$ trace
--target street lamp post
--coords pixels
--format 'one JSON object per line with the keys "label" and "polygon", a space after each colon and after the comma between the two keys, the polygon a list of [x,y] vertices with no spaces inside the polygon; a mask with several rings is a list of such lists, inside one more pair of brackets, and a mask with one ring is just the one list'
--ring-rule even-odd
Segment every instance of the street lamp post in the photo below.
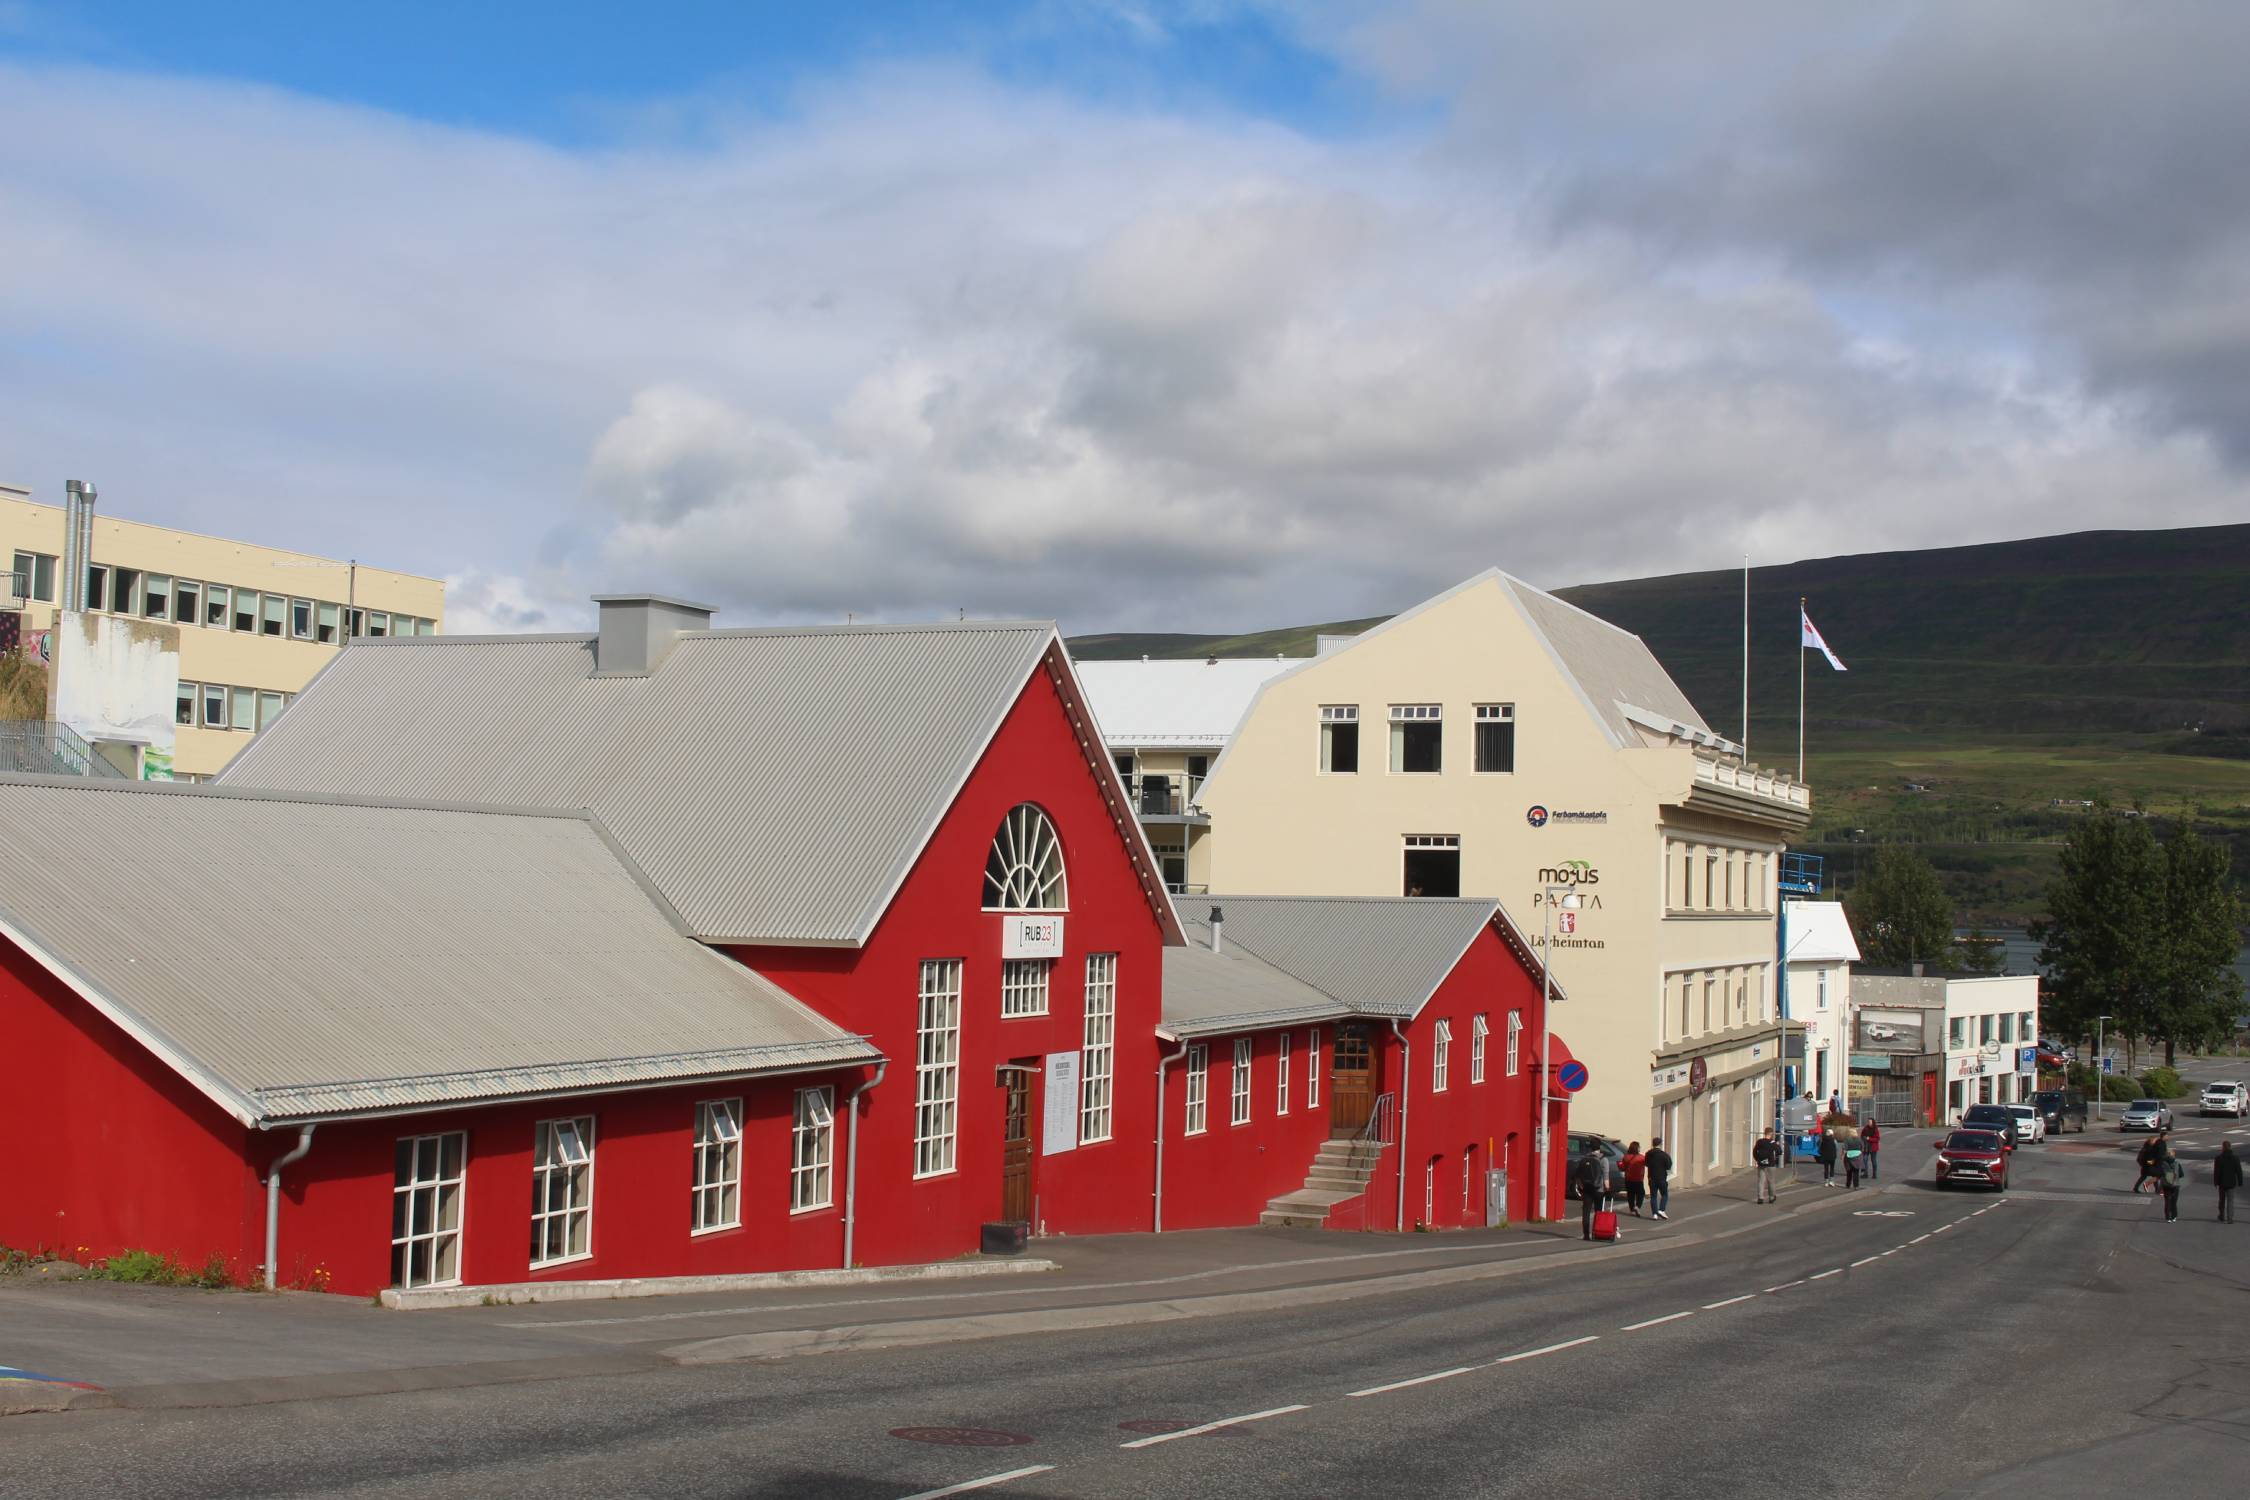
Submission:
{"label": "street lamp post", "polygon": [[2103,1117],[2102,1104],[2106,1090],[2106,1079],[2104,1071],[2103,1026],[2112,1016],[2102,1015],[2097,1017],[2097,1044],[2093,1062],[2093,1072],[2096,1096],[2094,1117],[2099,1120]]}
{"label": "street lamp post", "polygon": [[1538,1197],[1533,1216],[1535,1221],[1547,1221],[1550,1180],[1551,1105],[1554,1101],[1550,1049],[1551,1020],[1552,914],[1558,898],[1567,910],[1577,910],[1580,903],[1576,892],[1571,887],[1550,885],[1544,888],[1541,958],[1542,977],[1541,1035],[1539,1051],[1539,1088],[1541,1108],[1536,1140],[1538,1159]]}

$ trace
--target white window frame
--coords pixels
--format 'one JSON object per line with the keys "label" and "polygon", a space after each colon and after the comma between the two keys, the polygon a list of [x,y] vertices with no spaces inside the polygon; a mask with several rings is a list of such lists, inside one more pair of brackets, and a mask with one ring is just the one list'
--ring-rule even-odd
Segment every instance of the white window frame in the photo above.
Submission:
{"label": "white window frame", "polygon": [[[1390,704],[1389,715],[1390,732],[1387,736],[1387,766],[1391,775],[1440,775],[1444,770],[1443,711],[1441,704],[1426,703]],[[1433,724],[1438,728],[1438,744],[1437,767],[1427,771],[1409,771],[1403,767],[1405,742],[1402,725]]]}
{"label": "white window frame", "polygon": [[1113,1107],[1116,997],[1118,954],[1100,953],[1087,956],[1082,1045],[1080,1120],[1079,1139],[1081,1145],[1109,1141],[1113,1131]]}
{"label": "white window frame", "polygon": [[963,959],[923,960],[920,970],[916,1071],[915,1179],[948,1175],[956,1170],[960,1073],[960,1018]]}
{"label": "white window frame", "polygon": [[[204,591],[202,624],[207,628],[227,630],[232,629],[233,591],[231,586],[207,582]],[[218,618],[212,618],[215,610]]]}
{"label": "white window frame", "polygon": [[1513,730],[1515,723],[1515,705],[1511,703],[1479,703],[1474,706],[1474,726],[1480,726],[1487,723],[1504,723],[1510,726],[1509,765],[1506,769],[1485,769],[1480,763],[1481,736],[1472,729],[1471,768],[1473,774],[1486,775],[1514,775],[1514,753]]}
{"label": "white window frame", "polygon": [[1234,1040],[1233,1064],[1230,1080],[1230,1121],[1233,1126],[1242,1126],[1251,1123],[1251,1088],[1253,1049],[1251,1038],[1244,1037]]}
{"label": "white window frame", "polygon": [[[1319,770],[1321,774],[1359,774],[1359,765],[1364,759],[1364,740],[1359,734],[1360,721],[1359,704],[1323,704],[1320,708]],[[1336,771],[1333,766],[1333,728],[1349,724],[1353,731],[1355,748],[1355,767],[1348,771]]]}
{"label": "white window frame", "polygon": [[1321,1033],[1318,1027],[1308,1029],[1308,1059],[1307,1100],[1309,1109],[1316,1109],[1320,1106],[1321,1084]]}
{"label": "white window frame", "polygon": [[1208,1044],[1190,1044],[1187,1050],[1184,1086],[1183,1134],[1190,1136],[1203,1134],[1207,1131]]}
{"label": "white window frame", "polygon": [[1449,1089],[1450,1053],[1452,1036],[1449,1018],[1438,1018],[1435,1023],[1432,1053],[1432,1093],[1445,1093]]}
{"label": "white window frame", "polygon": [[[531,1267],[537,1268],[592,1259],[591,1231],[594,1184],[595,1125],[593,1116],[574,1116],[536,1122],[532,1161],[533,1191]],[[562,1251],[548,1250],[550,1228],[560,1225]]]}
{"label": "white window frame", "polygon": [[[399,1197],[407,1198],[405,1233],[392,1236],[394,1275],[403,1268],[406,1276],[392,1283],[402,1287],[457,1285],[461,1280],[463,1227],[465,1223],[466,1131],[454,1131],[406,1137],[397,1142],[408,1149],[410,1164],[407,1182],[398,1181],[394,1156],[394,1204]],[[431,1275],[419,1280],[412,1278],[412,1247],[417,1243],[428,1244]],[[436,1221],[426,1226],[419,1219],[417,1193],[427,1190]],[[425,1142],[433,1147],[434,1176],[421,1176],[421,1149]],[[452,1157],[457,1170],[450,1174],[445,1171],[449,1142],[453,1143]],[[450,1275],[435,1274],[445,1265],[450,1265]],[[446,1227],[446,1207],[451,1206],[450,1227]]]}
{"label": "white window frame", "polygon": [[[176,688],[175,727],[194,727],[200,712],[202,684],[181,679]],[[187,712],[184,718],[179,716],[179,706],[183,698]]]}
{"label": "white window frame", "polygon": [[1707,1129],[1706,1166],[1716,1168],[1721,1164],[1723,1121],[1722,1095],[1714,1091],[1709,1097],[1706,1123]]}
{"label": "white window frame", "polygon": [[1521,1012],[1512,1010],[1508,1013],[1505,1046],[1505,1072],[1508,1077],[1519,1077],[1521,1070],[1521,1042],[1524,1026]]}
{"label": "white window frame", "polygon": [[832,1208],[834,1199],[835,1091],[830,1086],[796,1089],[793,1108],[790,1198],[792,1215]]}
{"label": "white window frame", "polygon": [[1434,1183],[1436,1166],[1439,1158],[1434,1155],[1427,1160],[1425,1170],[1425,1202],[1422,1222],[1425,1226],[1434,1225]]}
{"label": "white window frame", "polygon": [[740,1227],[742,1099],[701,1100],[697,1105],[692,1146],[691,1211],[691,1235]]}
{"label": "white window frame", "polygon": [[1001,1014],[1004,1019],[1048,1015],[1053,960],[1041,958],[1004,960],[1001,993]]}
{"label": "white window frame", "polygon": [[[228,685],[213,683],[201,683],[199,694],[198,724],[207,729],[225,730],[230,727],[228,708],[232,696]],[[219,711],[215,718],[210,711],[215,697]]]}
{"label": "white window frame", "polygon": [[982,878],[983,909],[990,911],[1065,911],[1068,906],[1067,867],[1059,834],[1045,810],[1028,801],[1009,810],[994,837]]}
{"label": "white window frame", "polygon": [[1463,1227],[1470,1227],[1471,1191],[1475,1146],[1464,1146],[1462,1160],[1462,1197],[1461,1222]]}
{"label": "white window frame", "polygon": [[1292,1058],[1291,1035],[1284,1031],[1277,1035],[1277,1081],[1276,1114],[1283,1117],[1289,1113],[1290,1103],[1289,1099]]}
{"label": "white window frame", "polygon": [[1470,1081],[1473,1086],[1486,1082],[1486,1066],[1489,1025],[1487,1016],[1481,1013],[1472,1018],[1471,1072]]}

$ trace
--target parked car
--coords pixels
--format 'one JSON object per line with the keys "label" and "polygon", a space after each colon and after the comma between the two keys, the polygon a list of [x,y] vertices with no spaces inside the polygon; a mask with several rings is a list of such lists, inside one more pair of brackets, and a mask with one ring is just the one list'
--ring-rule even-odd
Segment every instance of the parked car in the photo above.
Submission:
{"label": "parked car", "polygon": [[1980,1185],[2003,1191],[2006,1186],[2010,1147],[2007,1137],[1994,1131],[1962,1129],[1951,1132],[1938,1148],[1936,1160],[1936,1183],[1941,1188],[1963,1185]]}
{"label": "parked car", "polygon": [[2071,1061],[2071,1054],[2059,1042],[2043,1039],[2036,1044],[2035,1061],[2039,1068],[2063,1072]]}
{"label": "parked car", "polygon": [[2241,1081],[2209,1083],[2203,1088],[2199,1101],[2199,1112],[2204,1115],[2223,1114],[2239,1118],[2250,1116],[2250,1092]]}
{"label": "parked car", "polygon": [[2044,1118],[2033,1104],[2019,1103],[2005,1106],[2015,1121],[2015,1136],[2018,1142],[2044,1142],[2047,1130]]}
{"label": "parked car", "polygon": [[1998,1136],[2008,1150],[2013,1150],[2017,1139],[2015,1117],[2007,1105],[1980,1103],[1968,1106],[1959,1123],[1960,1128],[1990,1132]]}
{"label": "parked car", "polygon": [[2161,1100],[2139,1099],[2130,1103],[2120,1117],[2119,1130],[2170,1130],[2175,1122],[2172,1112]]}
{"label": "parked car", "polygon": [[1567,1137],[1569,1166],[1566,1178],[1566,1198],[1578,1198],[1578,1173],[1581,1161],[1589,1152],[1601,1155],[1607,1163],[1608,1191],[1614,1196],[1623,1196],[1625,1188],[1621,1163],[1625,1152],[1625,1144],[1614,1139],[1589,1133],[1570,1132]]}
{"label": "parked car", "polygon": [[2067,1127],[2082,1132],[2086,1129],[2089,1112],[2084,1092],[2074,1088],[2043,1090],[2034,1095],[2032,1102],[2044,1119],[2049,1134],[2061,1134]]}

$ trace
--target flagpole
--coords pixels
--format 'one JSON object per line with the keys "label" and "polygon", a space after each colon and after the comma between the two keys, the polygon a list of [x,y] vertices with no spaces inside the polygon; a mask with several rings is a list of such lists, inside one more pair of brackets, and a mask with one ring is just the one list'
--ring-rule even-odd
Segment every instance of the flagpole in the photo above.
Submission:
{"label": "flagpole", "polygon": [[1749,693],[1750,561],[1745,553],[1743,570],[1742,655],[1742,693],[1741,740],[1745,761],[1747,756],[1748,697]]}
{"label": "flagpole", "polygon": [[1797,769],[1797,780],[1801,785],[1804,780],[1805,704],[1805,672],[1803,634],[1804,621],[1806,617],[1806,598],[1800,596],[1800,644],[1797,654],[1799,662],[1799,723]]}

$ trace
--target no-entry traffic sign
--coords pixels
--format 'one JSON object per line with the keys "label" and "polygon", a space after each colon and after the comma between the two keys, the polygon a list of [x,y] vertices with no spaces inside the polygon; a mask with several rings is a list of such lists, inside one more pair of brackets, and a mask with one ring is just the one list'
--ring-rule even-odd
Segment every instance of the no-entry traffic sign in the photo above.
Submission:
{"label": "no-entry traffic sign", "polygon": [[1575,1093],[1583,1089],[1589,1081],[1589,1072],[1584,1064],[1574,1060],[1564,1064],[1556,1071],[1556,1084],[1567,1092]]}

